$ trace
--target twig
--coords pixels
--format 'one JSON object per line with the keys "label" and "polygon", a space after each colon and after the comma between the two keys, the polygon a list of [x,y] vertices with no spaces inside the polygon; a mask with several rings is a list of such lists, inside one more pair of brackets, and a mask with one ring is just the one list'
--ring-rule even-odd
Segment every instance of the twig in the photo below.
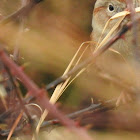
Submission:
{"label": "twig", "polygon": [[[137,26],[138,28],[137,24],[138,25],[136,21],[137,20],[135,20],[137,15],[136,14],[135,9],[133,5],[133,1],[131,0],[126,0],[128,11],[129,9],[132,23],[133,39],[133,43],[135,48],[139,47],[138,46],[137,41]],[[136,3],[135,4],[138,2],[136,1],[135,0]]]}
{"label": "twig", "polygon": [[[14,134],[22,130],[23,128],[27,123],[27,121],[23,120],[22,119],[22,123],[15,128],[14,133]],[[0,136],[4,137],[9,135],[10,131],[10,129],[6,129],[8,130],[0,130]]]}
{"label": "twig", "polygon": [[14,123],[9,133],[7,140],[11,140],[10,139],[14,132],[17,126],[21,119],[23,115],[23,111],[22,113],[21,111]]}
{"label": "twig", "polygon": [[6,66],[7,66],[14,76],[18,77],[26,88],[28,89],[30,95],[34,96],[38,100],[40,104],[48,110],[50,114],[51,114],[55,117],[59,119],[61,123],[72,131],[79,135],[82,139],[91,140],[91,139],[85,130],[81,128],[77,128],[74,122],[63,115],[63,113],[58,110],[55,106],[51,104],[46,96],[46,92],[43,90],[39,89],[37,85],[24,73],[22,69],[15,64],[6,54],[2,49],[2,47],[1,46],[0,54],[0,58]]}
{"label": "twig", "polygon": [[127,131],[128,131],[136,133],[136,132],[139,133],[140,129],[140,120],[138,115],[136,114],[139,114],[139,111],[131,111],[134,109],[132,108],[128,111],[125,110],[124,112],[116,111],[107,111],[99,113],[87,114],[87,115],[82,117],[80,123],[82,126],[89,125],[89,127],[94,129],[115,130],[115,131],[117,130],[122,131],[120,130]]}
{"label": "twig", "polygon": [[[110,48],[112,44],[113,44],[124,34],[129,30],[132,28],[132,23],[133,22],[129,23],[126,25],[115,35],[104,45],[99,49],[91,54],[93,55],[91,56],[82,63],[78,65],[78,66],[74,68],[66,74],[57,79],[46,86],[46,90],[49,90],[55,87],[59,84],[63,82],[72,75],[76,73],[83,68],[91,63],[95,62],[97,58],[109,48]],[[139,22],[137,21],[140,20],[140,18],[137,18],[135,22]]]}
{"label": "twig", "polygon": [[[92,104],[88,107],[75,112],[67,115],[67,117],[71,118],[72,119],[76,119],[83,115],[84,114],[88,113],[91,112],[89,113],[101,112],[106,109],[106,111],[107,111],[116,107],[115,104],[115,103],[117,99],[114,99],[107,101],[104,103]],[[54,119],[52,120],[46,121],[45,120],[41,126],[41,128],[48,127],[46,126],[60,124],[60,121],[58,119]]]}
{"label": "twig", "polygon": [[20,92],[17,85],[17,81],[15,77],[12,76],[8,68],[6,67],[4,68],[6,69],[8,76],[9,74],[9,79],[11,82],[13,86],[13,90],[14,90],[16,95],[17,95],[21,108],[23,109],[29,120],[30,123],[32,120],[30,115],[28,111],[24,105],[25,105],[25,104],[21,97]]}
{"label": "twig", "polygon": [[20,18],[24,16],[28,16],[27,15],[32,9],[35,5],[44,0],[30,0],[30,2],[20,9],[12,14],[4,18],[0,21],[0,24],[6,24],[12,20],[15,20],[20,17]]}

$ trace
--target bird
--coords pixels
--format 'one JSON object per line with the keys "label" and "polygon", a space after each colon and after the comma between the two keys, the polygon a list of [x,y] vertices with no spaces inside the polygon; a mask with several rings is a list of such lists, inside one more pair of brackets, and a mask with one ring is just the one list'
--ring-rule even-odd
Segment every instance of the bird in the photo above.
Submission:
{"label": "bird", "polygon": [[[124,81],[129,85],[133,85],[138,88],[140,87],[140,78],[138,78],[140,75],[139,70],[140,72],[140,38],[139,40],[140,34],[140,26],[136,26],[137,32],[137,38],[136,38],[138,46],[135,46],[134,42],[133,41],[134,34],[132,30],[128,31],[125,35],[125,36],[121,38],[110,47],[113,49],[108,50],[97,60],[96,65],[98,67],[103,71],[107,72],[111,75],[114,75],[120,79]],[[109,32],[113,27],[115,24],[119,19],[112,20],[108,25],[105,31],[103,33],[103,30],[108,20],[116,14],[123,11],[128,10],[127,4],[126,0],[97,0],[94,7],[92,21],[92,27],[93,29],[91,35],[92,45],[94,49],[92,50],[95,51],[95,46],[99,45],[99,41],[103,39]],[[118,106],[127,102],[128,101],[126,100],[131,101],[131,97],[129,93],[128,93],[123,89],[116,103],[117,107]],[[112,35],[116,34],[117,32],[121,30],[124,25],[130,21],[131,21],[131,16],[129,15],[125,17],[125,18],[120,24],[119,26]],[[134,0],[132,1],[134,8],[135,8],[140,6],[140,0]],[[125,97],[126,99],[123,98]]]}

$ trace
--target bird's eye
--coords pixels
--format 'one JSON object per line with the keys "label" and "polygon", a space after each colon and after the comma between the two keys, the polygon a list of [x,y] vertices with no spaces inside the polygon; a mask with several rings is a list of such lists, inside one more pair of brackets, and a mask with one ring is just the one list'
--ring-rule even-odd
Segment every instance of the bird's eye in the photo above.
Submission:
{"label": "bird's eye", "polygon": [[111,13],[112,12],[114,11],[114,6],[111,4],[109,4],[108,9]]}

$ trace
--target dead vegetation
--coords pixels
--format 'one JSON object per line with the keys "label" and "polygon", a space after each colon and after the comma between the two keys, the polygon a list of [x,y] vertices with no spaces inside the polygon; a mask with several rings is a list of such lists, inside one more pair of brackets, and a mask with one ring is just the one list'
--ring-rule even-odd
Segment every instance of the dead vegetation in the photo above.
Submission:
{"label": "dead vegetation", "polygon": [[[90,23],[83,23],[79,28],[81,22],[75,17],[81,15],[76,6],[83,5],[79,8],[86,8],[90,5],[94,6],[94,1],[85,2],[82,0],[80,4],[78,1],[73,2],[69,0],[66,2],[61,2],[57,5],[55,0],[51,1],[35,0],[21,0],[21,3],[15,1],[15,5],[7,0],[0,3],[2,5],[1,9],[2,15],[0,21],[0,77],[0,127],[0,139],[17,139],[21,140],[28,139],[36,140],[41,139],[65,140],[80,139],[86,140],[99,139],[129,139],[133,136],[135,139],[139,139],[140,122],[139,93],[139,86],[131,83],[130,75],[127,76],[128,81],[119,76],[102,69],[96,65],[96,61],[101,58],[103,54],[107,51],[116,56],[127,65],[127,62],[121,53],[111,48],[111,46],[131,30],[135,30],[134,26],[139,23],[140,17],[134,18],[115,34],[114,33],[120,25],[123,20],[128,16],[133,16],[140,12],[140,7],[133,9],[129,9],[115,15],[108,20],[104,28],[96,46],[93,41],[90,41],[88,31],[81,31],[82,27]],[[114,26],[103,39],[103,35],[111,21],[118,19]],[[9,3],[13,6],[8,11],[5,5]],[[128,96],[122,102],[119,96],[122,91],[121,96]],[[138,46],[135,40],[135,32],[133,31],[134,45]],[[129,8],[133,4],[128,1]],[[73,15],[73,23],[72,19],[67,17]],[[70,11],[76,11],[75,15]],[[10,10],[15,12],[9,12]]]}

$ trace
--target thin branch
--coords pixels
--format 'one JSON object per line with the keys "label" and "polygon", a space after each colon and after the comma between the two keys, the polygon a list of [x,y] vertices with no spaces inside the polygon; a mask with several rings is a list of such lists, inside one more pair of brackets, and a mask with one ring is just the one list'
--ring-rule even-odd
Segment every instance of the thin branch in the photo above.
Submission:
{"label": "thin branch", "polygon": [[[113,99],[108,101],[107,101],[104,103],[92,104],[88,107],[72,113],[67,115],[67,117],[71,118],[72,119],[76,119],[85,114],[90,113],[102,112],[103,110],[106,111],[110,110],[116,107],[115,104],[115,103],[117,99]],[[41,127],[42,128],[46,127],[50,125],[53,125],[60,124],[60,121],[57,119],[52,119],[54,120],[44,121]]]}
{"label": "thin branch", "polygon": [[[27,123],[27,121],[23,120],[22,119],[22,123],[15,128],[14,133],[14,134],[22,130]],[[6,129],[8,130],[0,130],[0,136],[4,137],[9,135],[10,131],[10,129]]]}
{"label": "thin branch", "polygon": [[9,133],[7,140],[11,140],[10,139],[14,132],[17,126],[21,119],[23,115],[23,111],[22,113],[21,111],[14,123]]}
{"label": "thin branch", "polygon": [[17,81],[15,77],[12,76],[8,68],[6,66],[5,69],[6,70],[8,75],[9,75],[9,79],[11,82],[13,86],[13,90],[14,90],[16,95],[17,95],[21,108],[23,109],[29,120],[30,123],[31,121],[32,120],[30,115],[28,111],[24,105],[25,105],[25,104],[21,97],[20,92],[20,91],[17,85]]}
{"label": "thin branch", "polygon": [[[99,56],[104,53],[107,49],[111,47],[112,43],[113,44],[119,39],[129,30],[132,28],[132,22],[131,22],[127,24],[115,35],[104,45],[99,49],[91,54],[93,55],[91,56],[82,63],[78,65],[78,66],[74,68],[66,74],[57,79],[46,86],[46,90],[49,90],[56,87],[59,84],[63,82],[72,75],[78,72],[78,71],[92,63],[94,63]],[[134,21],[137,22],[140,20],[140,18],[138,18]]]}
{"label": "thin branch", "polygon": [[19,10],[8,16],[4,18],[0,21],[0,24],[6,24],[12,20],[15,20],[20,17],[20,18],[24,16],[27,16],[34,6],[44,0],[30,0],[30,2],[23,7],[19,9]]}
{"label": "thin branch", "polygon": [[30,95],[36,97],[36,98],[42,106],[46,108],[49,112],[51,114],[55,117],[59,119],[61,123],[72,131],[79,135],[82,139],[91,140],[91,139],[85,130],[81,128],[78,128],[74,122],[75,121],[73,121],[69,119],[65,116],[64,116],[62,112],[58,110],[55,106],[50,103],[48,98],[46,96],[46,92],[43,90],[39,89],[39,87],[24,73],[22,69],[15,64],[6,54],[2,49],[2,45],[1,47],[0,54],[0,58],[5,65],[7,66],[14,76],[18,77],[26,88],[28,89]]}
{"label": "thin branch", "polygon": [[[112,99],[114,100],[110,100],[103,103],[92,104],[88,107],[72,113],[67,115],[67,117],[72,119],[75,120],[78,118],[83,116],[84,115],[91,113],[93,113],[91,114],[99,112],[101,113],[105,111],[108,111],[116,107],[115,104],[115,103],[117,99]],[[42,125],[41,124],[41,128],[42,128],[52,125],[57,125],[59,124],[60,126],[60,121],[58,119],[54,119],[49,121],[44,121]],[[0,130],[0,135],[5,136],[7,136],[9,134],[10,130],[2,130],[1,132]],[[14,133],[16,133],[22,129],[24,125],[23,126],[21,125],[19,126],[15,129]],[[3,115],[6,116],[7,118],[7,116],[11,111],[8,112]]]}
{"label": "thin branch", "polygon": [[137,26],[138,28],[137,24],[138,25],[135,19],[136,19],[136,15],[137,16],[135,11],[134,4],[135,4],[135,6],[137,1],[134,2],[136,3],[133,3],[134,1],[130,0],[126,0],[128,11],[129,9],[132,23],[133,39],[133,43],[135,48],[139,47],[138,46],[137,39]]}

